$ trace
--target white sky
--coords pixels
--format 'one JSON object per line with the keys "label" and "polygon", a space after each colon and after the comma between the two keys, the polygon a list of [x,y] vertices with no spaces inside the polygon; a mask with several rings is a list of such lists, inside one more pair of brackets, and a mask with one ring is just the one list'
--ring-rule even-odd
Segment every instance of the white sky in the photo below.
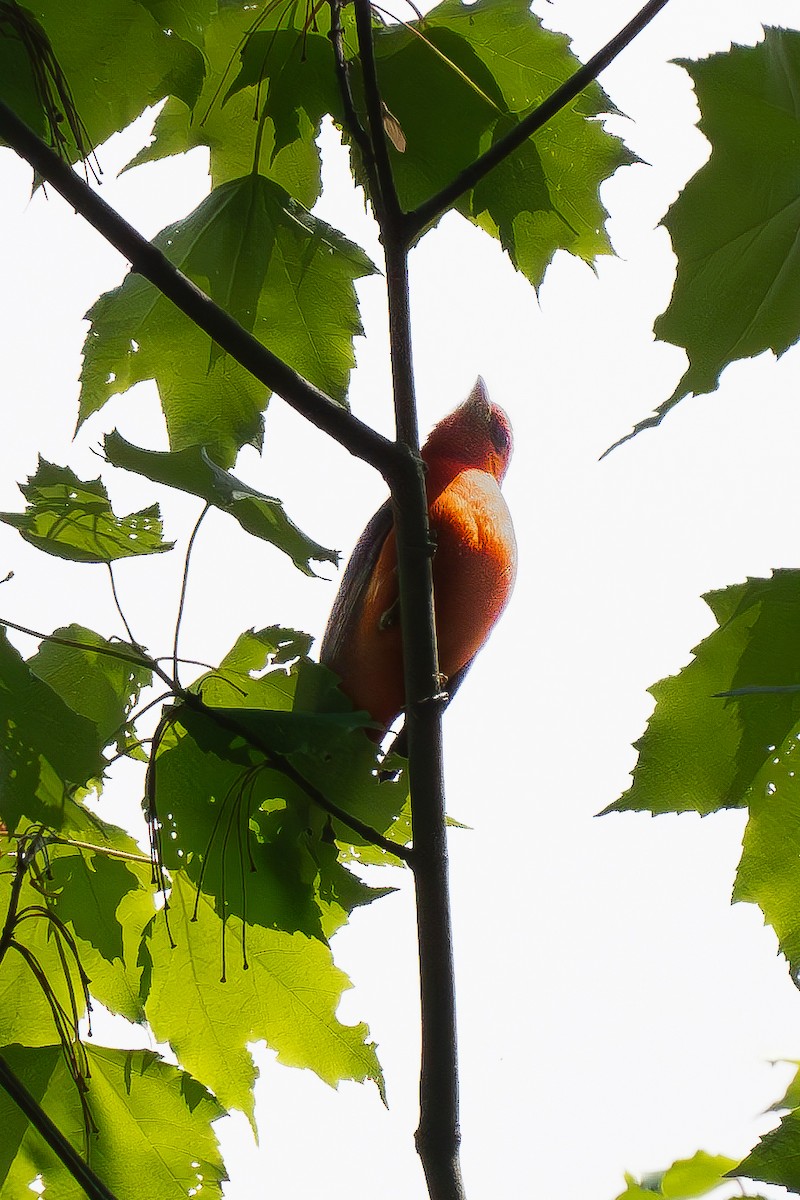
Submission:
{"label": "white sky", "polygon": [[[662,425],[598,463],[600,452],[668,396],[685,367],[682,351],[652,342],[652,320],[667,304],[675,268],[667,234],[654,225],[706,156],[688,76],[668,61],[758,39],[761,22],[798,25],[792,0],[674,0],[601,80],[630,120],[612,123],[647,164],[624,169],[602,189],[617,255],[592,270],[560,253],[537,298],[489,239],[454,217],[428,236],[411,259],[416,363],[423,430],[462,400],[479,372],[515,424],[516,452],[505,487],[519,537],[520,575],[512,604],[446,718],[449,809],[473,831],[452,833],[451,848],[462,1064],[463,1162],[469,1196],[609,1200],[623,1188],[622,1171],[649,1172],[698,1149],[741,1156],[774,1120],[758,1116],[781,1092],[789,1073],[767,1060],[800,1055],[800,999],[756,908],[728,905],[744,818],[735,812],[709,817],[592,816],[627,788],[638,738],[653,706],[645,688],[683,665],[713,624],[701,593],[799,562],[795,508],[798,352],[732,366],[714,396],[685,401]],[[414,1149],[418,1045],[413,899],[408,879],[399,894],[359,913],[333,943],[338,962],[354,978],[340,1015],[369,1021],[386,1072],[391,1110],[384,1111],[374,1089],[344,1084],[336,1094],[310,1074],[277,1067],[270,1052],[257,1052],[259,1149],[239,1116],[221,1124],[234,1200],[325,1195],[331,1200],[420,1200],[426,1193]],[[0,158],[0,374],[8,416],[0,449],[0,509],[20,507],[15,483],[34,471],[36,452],[92,478],[101,466],[90,450],[114,424],[133,442],[164,447],[161,419],[149,384],[111,403],[72,444],[84,310],[123,275],[120,257],[57,198],[28,200],[29,172],[6,151]],[[213,513],[195,552],[182,652],[206,660],[223,653],[243,628],[282,622],[321,633],[337,582],[302,579],[280,555]],[[265,459],[244,451],[237,472],[285,501],[289,514],[317,540],[347,552],[384,493],[382,482],[276,401],[269,410]],[[45,631],[74,618],[107,633],[120,632],[103,571],[45,559],[4,526],[0,531],[0,574],[16,572],[2,590],[1,614]],[[112,177],[149,134],[144,121],[102,150],[105,198],[149,236],[196,205],[207,189],[204,152]],[[137,637],[159,651],[170,646],[181,561],[169,557],[119,566],[118,579]],[[388,433],[391,427],[382,285],[376,278],[360,287],[367,331],[350,395],[355,412]],[[584,60],[636,11],[631,0],[535,4],[551,25],[570,32]],[[376,237],[339,157],[331,154],[320,213],[378,256]],[[153,502],[155,485],[107,470],[112,501],[119,512]],[[169,536],[186,536],[200,505],[163,494]],[[126,805],[134,813],[141,787],[131,772]]]}

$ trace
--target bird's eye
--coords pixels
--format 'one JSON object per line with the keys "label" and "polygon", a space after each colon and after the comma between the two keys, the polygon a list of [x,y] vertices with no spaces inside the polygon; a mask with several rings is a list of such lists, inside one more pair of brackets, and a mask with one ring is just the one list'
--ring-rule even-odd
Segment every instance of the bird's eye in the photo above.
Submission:
{"label": "bird's eye", "polygon": [[501,420],[496,412],[492,412],[489,423],[489,430],[490,438],[494,447],[499,454],[505,455],[509,451],[511,439],[510,432],[506,423]]}

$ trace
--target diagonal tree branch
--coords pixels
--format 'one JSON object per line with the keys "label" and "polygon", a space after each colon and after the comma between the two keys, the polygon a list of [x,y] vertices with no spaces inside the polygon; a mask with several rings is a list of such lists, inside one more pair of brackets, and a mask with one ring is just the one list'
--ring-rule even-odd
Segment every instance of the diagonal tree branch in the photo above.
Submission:
{"label": "diagonal tree branch", "polygon": [[432,223],[445,213],[463,194],[471,189],[584,90],[650,22],[669,0],[650,0],[636,16],[611,40],[572,76],[508,133],[458,175],[450,184],[403,217],[403,228],[410,244]]}
{"label": "diagonal tree branch", "polygon": [[354,0],[370,136],[381,195],[373,198],[385,256],[394,401],[398,444],[408,448],[417,467],[392,483],[392,494],[398,557],[398,569],[413,832],[413,849],[409,860],[415,879],[420,981],[421,1021],[420,1121],[415,1140],[432,1200],[465,1200],[459,1161],[460,1144],[455,983],[450,906],[441,719],[445,698],[441,695],[433,592],[431,539],[424,469],[419,453],[408,271],[408,240],[391,169],[383,120],[384,108],[377,77],[370,0]]}
{"label": "diagonal tree branch", "polygon": [[132,264],[133,269],[151,282],[231,356],[300,413],[353,454],[371,464],[389,480],[407,456],[403,450],[348,412],[272,353],[206,295],[100,197],[0,99],[0,136],[13,148]]}

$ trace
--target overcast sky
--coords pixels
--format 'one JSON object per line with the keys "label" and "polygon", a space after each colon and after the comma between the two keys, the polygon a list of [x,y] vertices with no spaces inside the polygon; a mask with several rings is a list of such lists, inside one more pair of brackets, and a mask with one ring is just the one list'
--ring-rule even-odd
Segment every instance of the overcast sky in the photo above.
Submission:
{"label": "overcast sky", "polygon": [[[593,817],[628,787],[637,740],[653,707],[646,687],[687,663],[691,648],[714,627],[701,593],[798,563],[796,505],[799,353],[733,365],[713,396],[684,401],[663,424],[599,462],[600,453],[669,395],[685,366],[682,351],[652,341],[652,320],[668,302],[675,268],[667,233],[655,225],[707,153],[688,76],[670,58],[699,56],[760,38],[760,22],[798,25],[792,0],[674,0],[601,80],[627,117],[609,124],[645,162],[622,170],[602,190],[615,254],[591,269],[559,253],[537,298],[491,240],[456,217],[445,219],[412,255],[412,291],[421,427],[426,430],[465,397],[479,372],[513,421],[517,448],[505,486],[519,540],[520,574],[512,604],[446,718],[449,810],[472,829],[451,834],[462,1071],[464,1170],[470,1197],[526,1196],[610,1200],[623,1186],[622,1173],[654,1170],[697,1149],[742,1156],[772,1119],[758,1116],[780,1094],[789,1074],[767,1060],[800,1056],[800,999],[756,908],[728,905],[744,816]],[[369,1022],[386,1072],[391,1110],[385,1112],[374,1089],[344,1084],[336,1094],[307,1072],[291,1072],[258,1049],[260,1147],[239,1116],[222,1123],[233,1200],[324,1195],[331,1200],[420,1200],[426,1193],[411,1138],[417,1121],[418,1018],[411,880],[395,875],[401,892],[358,914],[333,943],[338,963],[354,978],[340,1015]],[[163,425],[151,384],[112,402],[72,443],[84,312],[100,292],[120,281],[124,264],[58,197],[28,199],[30,173],[7,150],[0,155],[2,385],[7,416],[0,453],[0,507],[19,508],[15,482],[33,472],[37,452],[89,479],[101,466],[91,450],[115,424],[133,442],[164,448]],[[208,660],[224,652],[243,628],[286,622],[320,635],[338,583],[301,578],[281,556],[214,512],[205,523],[191,573],[183,653]],[[317,540],[347,553],[385,491],[382,482],[276,400],[269,410],[265,456],[243,451],[237,473],[284,500],[292,517]],[[46,559],[1,527],[0,574],[16,572],[2,591],[2,615],[44,630],[77,619],[107,634],[121,632],[103,570]],[[112,177],[148,136],[152,115],[101,150],[104,196],[149,237],[196,205],[208,189],[204,152]],[[147,563],[121,563],[117,575],[137,638],[159,650],[170,645],[181,563],[165,555]],[[379,277],[360,285],[367,337],[360,341],[350,397],[356,414],[388,433],[392,428],[383,292]],[[533,6],[587,58],[634,14],[631,0],[562,0]],[[322,215],[378,256],[380,249],[333,134],[328,134]],[[153,502],[155,486],[111,470],[105,473],[118,512]],[[170,537],[185,537],[200,505],[166,493],[162,498]],[[135,819],[141,784],[134,771],[121,771],[116,802]]]}

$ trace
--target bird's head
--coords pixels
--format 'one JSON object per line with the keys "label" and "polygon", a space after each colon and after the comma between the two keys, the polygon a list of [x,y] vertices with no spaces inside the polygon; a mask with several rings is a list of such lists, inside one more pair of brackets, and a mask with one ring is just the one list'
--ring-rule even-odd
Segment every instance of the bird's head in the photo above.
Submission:
{"label": "bird's head", "polygon": [[422,456],[429,465],[437,459],[457,462],[463,467],[475,467],[489,472],[500,482],[506,473],[513,449],[513,436],[509,418],[501,407],[490,400],[484,381],[479,377],[468,398],[457,408],[441,420],[431,432],[422,450]]}

